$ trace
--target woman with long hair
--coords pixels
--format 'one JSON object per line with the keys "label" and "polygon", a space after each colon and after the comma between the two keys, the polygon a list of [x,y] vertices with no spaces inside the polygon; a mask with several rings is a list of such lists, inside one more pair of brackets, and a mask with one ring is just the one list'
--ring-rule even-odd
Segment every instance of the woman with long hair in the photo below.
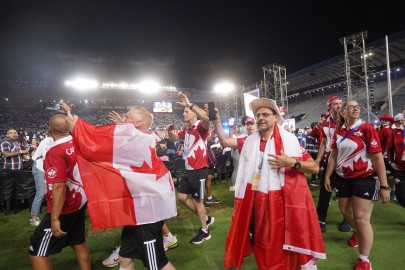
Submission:
{"label": "woman with long hair", "polygon": [[338,176],[334,183],[339,203],[339,209],[346,219],[355,230],[348,242],[349,246],[354,247],[358,247],[359,253],[359,258],[355,270],[366,269],[371,269],[371,264],[368,258],[373,244],[373,231],[370,220],[375,200],[378,200],[378,193],[380,193],[384,204],[390,201],[390,189],[387,183],[386,172],[380,143],[377,131],[371,124],[364,122],[360,119],[360,107],[357,102],[350,100],[342,103],[340,115],[340,126],[336,129],[331,146],[332,149],[327,168],[325,180],[325,188],[332,193],[330,178],[335,169]]}
{"label": "woman with long hair", "polygon": [[184,151],[184,145],[182,144],[181,143],[178,147],[177,151],[176,152],[177,155],[182,156]]}

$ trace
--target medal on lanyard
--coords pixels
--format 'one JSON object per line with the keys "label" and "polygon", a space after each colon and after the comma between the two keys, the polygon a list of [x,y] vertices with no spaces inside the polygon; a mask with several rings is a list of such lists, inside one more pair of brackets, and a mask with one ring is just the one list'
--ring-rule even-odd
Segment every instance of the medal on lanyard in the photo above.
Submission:
{"label": "medal on lanyard", "polygon": [[263,161],[263,152],[260,152],[260,156],[259,159],[260,161],[258,165],[257,171],[253,174],[252,185],[252,189],[253,191],[257,191],[259,186],[260,178],[260,172],[262,167]]}
{"label": "medal on lanyard", "polygon": [[403,145],[404,147],[403,148],[402,161],[405,161],[405,126],[402,131],[403,133]]}

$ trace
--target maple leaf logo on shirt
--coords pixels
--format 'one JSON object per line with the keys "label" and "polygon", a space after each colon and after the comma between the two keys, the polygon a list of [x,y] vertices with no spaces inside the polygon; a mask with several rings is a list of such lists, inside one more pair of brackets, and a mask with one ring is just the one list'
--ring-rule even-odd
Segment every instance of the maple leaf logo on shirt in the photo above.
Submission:
{"label": "maple leaf logo on shirt", "polygon": [[198,145],[197,149],[194,150],[194,155],[190,155],[187,159],[188,160],[188,164],[193,165],[191,164],[196,164],[197,161],[200,157],[200,159],[206,156],[203,154],[205,153],[205,149],[203,149],[199,146]]}
{"label": "maple leaf logo on shirt", "polygon": [[353,175],[360,174],[357,176],[359,176],[370,169],[369,166],[369,162],[367,161],[363,161],[361,157],[357,160],[358,161],[353,160],[353,168],[352,170],[352,166],[342,166],[343,170],[345,173],[345,175]]}

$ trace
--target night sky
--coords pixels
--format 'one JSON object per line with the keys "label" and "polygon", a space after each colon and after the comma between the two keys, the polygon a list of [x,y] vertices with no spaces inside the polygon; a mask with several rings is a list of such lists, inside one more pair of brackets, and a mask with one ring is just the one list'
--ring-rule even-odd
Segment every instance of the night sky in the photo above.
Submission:
{"label": "night sky", "polygon": [[341,37],[368,30],[368,43],[405,29],[405,14],[399,1],[385,1],[373,6],[370,1],[276,1],[207,1],[174,1],[167,0],[127,1],[113,0],[107,1],[85,0],[76,1],[0,0],[0,79],[54,80],[63,81],[80,75],[94,78],[100,81],[117,81],[136,82],[146,77],[158,79],[162,85],[174,85],[180,88],[211,89],[216,82],[226,79],[240,85],[249,85],[263,79],[262,66],[275,63],[286,65],[287,75],[343,53],[343,47],[340,43]]}

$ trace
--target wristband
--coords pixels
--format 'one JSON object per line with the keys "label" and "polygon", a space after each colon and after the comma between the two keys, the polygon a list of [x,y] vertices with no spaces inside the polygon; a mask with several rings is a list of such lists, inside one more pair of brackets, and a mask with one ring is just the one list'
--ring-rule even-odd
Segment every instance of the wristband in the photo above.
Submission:
{"label": "wristband", "polygon": [[196,104],[192,103],[192,106],[191,104],[189,108],[191,111]]}

